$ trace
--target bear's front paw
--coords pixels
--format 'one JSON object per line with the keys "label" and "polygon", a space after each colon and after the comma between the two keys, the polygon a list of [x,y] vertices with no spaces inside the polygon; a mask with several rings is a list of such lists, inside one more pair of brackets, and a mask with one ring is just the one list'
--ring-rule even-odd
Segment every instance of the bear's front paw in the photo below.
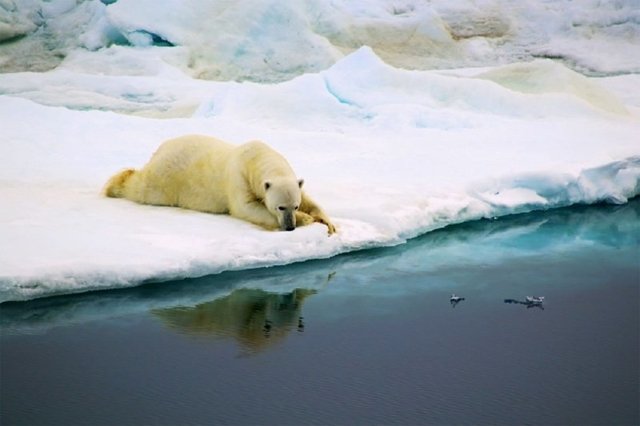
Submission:
{"label": "bear's front paw", "polygon": [[304,226],[309,225],[315,222],[315,219],[310,215],[303,212],[298,211],[297,213],[296,211],[296,226]]}
{"label": "bear's front paw", "polygon": [[331,235],[337,232],[337,230],[335,226],[330,222],[323,222],[328,228],[328,234]]}
{"label": "bear's front paw", "polygon": [[317,222],[326,225],[328,229],[328,234],[331,235],[335,233],[336,233],[336,228],[327,218],[323,217],[316,217],[315,220]]}

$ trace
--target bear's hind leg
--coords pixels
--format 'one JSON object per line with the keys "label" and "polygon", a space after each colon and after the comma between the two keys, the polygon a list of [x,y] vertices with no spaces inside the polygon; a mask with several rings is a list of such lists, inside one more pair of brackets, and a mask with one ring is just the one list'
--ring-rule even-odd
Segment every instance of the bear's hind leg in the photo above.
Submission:
{"label": "bear's hind leg", "polygon": [[121,198],[125,197],[125,187],[127,182],[136,171],[133,169],[125,169],[110,178],[103,190],[104,194],[108,197],[117,198]]}

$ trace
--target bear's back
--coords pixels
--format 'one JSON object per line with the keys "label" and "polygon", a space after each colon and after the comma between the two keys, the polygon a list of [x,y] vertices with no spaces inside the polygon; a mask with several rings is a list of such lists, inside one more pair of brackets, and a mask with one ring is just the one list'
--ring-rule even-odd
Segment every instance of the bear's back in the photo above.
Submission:
{"label": "bear's back", "polygon": [[211,137],[199,135],[186,135],[164,142],[158,149],[147,164],[140,172],[139,178],[144,184],[141,196],[145,203],[178,206],[194,210],[218,213],[224,213],[228,210],[225,191],[225,170],[228,159],[235,146]]}
{"label": "bear's back", "polygon": [[177,138],[171,139],[163,143],[151,158],[150,163],[156,162],[162,164],[179,168],[188,167],[192,164],[199,161],[204,157],[208,157],[215,162],[220,161],[225,162],[235,146],[212,137],[200,135],[186,135]]}
{"label": "bear's back", "polygon": [[281,154],[263,142],[259,141],[251,141],[236,147],[233,154],[229,159],[234,163],[232,169],[238,170],[242,169],[244,174],[252,174],[258,176],[260,180],[263,180],[276,177],[289,177],[296,180],[295,174],[288,162]]}

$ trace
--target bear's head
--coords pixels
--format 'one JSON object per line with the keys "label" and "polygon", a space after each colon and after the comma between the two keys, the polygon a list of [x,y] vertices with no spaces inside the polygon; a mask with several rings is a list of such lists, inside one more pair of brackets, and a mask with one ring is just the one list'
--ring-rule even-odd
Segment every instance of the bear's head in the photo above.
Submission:
{"label": "bear's head", "polygon": [[302,179],[298,180],[287,178],[275,178],[268,181],[264,182],[264,191],[265,189],[264,203],[269,212],[276,217],[280,229],[290,231],[295,229],[296,225],[295,213],[299,209],[302,197],[302,193],[301,189],[304,181]]}

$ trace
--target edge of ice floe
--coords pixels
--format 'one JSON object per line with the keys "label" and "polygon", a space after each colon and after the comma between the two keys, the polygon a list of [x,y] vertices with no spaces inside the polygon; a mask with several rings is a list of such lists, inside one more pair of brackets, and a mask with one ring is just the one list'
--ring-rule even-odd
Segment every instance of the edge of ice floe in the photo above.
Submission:
{"label": "edge of ice floe", "polygon": [[[199,277],[230,271],[237,271],[284,265],[326,258],[355,251],[401,244],[412,238],[448,226],[485,218],[496,218],[510,215],[583,204],[609,203],[622,204],[640,194],[640,156],[633,156],[628,158],[585,170],[574,176],[566,173],[540,173],[520,174],[474,185],[466,194],[448,195],[439,200],[436,195],[422,208],[413,208],[409,211],[397,213],[388,218],[388,226],[383,231],[372,224],[361,221],[339,219],[345,228],[345,234],[311,255],[299,255],[290,252],[284,256],[273,254],[269,256],[224,264],[208,265],[196,259],[189,264],[150,273],[139,271],[115,275],[112,270],[93,270],[75,274],[60,272],[39,277],[0,276],[0,283],[6,289],[0,296],[0,303],[11,301],[22,301],[53,296],[133,287],[153,282],[162,282]],[[349,239],[349,230],[355,228],[368,234],[368,238]],[[312,238],[301,242],[305,244],[315,244]]]}

